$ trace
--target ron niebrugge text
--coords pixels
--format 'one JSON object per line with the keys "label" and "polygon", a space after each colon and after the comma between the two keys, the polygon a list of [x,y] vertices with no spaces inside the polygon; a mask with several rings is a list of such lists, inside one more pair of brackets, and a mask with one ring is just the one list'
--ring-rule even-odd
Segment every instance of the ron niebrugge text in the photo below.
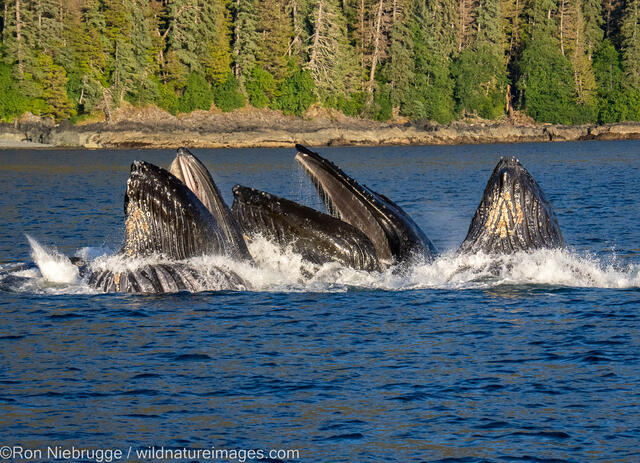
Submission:
{"label": "ron niebrugge text", "polygon": [[99,463],[109,463],[129,459],[151,461],[193,460],[226,461],[235,461],[242,463],[254,460],[277,459],[286,461],[300,458],[300,452],[296,449],[273,449],[269,450],[257,449],[218,449],[214,447],[206,448],[170,448],[150,446],[142,448],[129,447],[125,449],[113,448],[105,448],[91,449],[75,447],[49,446],[45,448],[27,448],[18,445],[10,446],[0,446],[0,459],[14,461],[39,461],[48,459],[59,460],[81,460]]}

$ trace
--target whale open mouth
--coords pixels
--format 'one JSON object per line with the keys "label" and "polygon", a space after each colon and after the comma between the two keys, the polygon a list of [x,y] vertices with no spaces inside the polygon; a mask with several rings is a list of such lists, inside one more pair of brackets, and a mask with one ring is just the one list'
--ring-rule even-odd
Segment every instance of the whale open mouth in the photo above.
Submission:
{"label": "whale open mouth", "polygon": [[298,152],[295,158],[311,179],[330,214],[352,225],[363,232],[373,242],[379,261],[385,265],[405,262],[416,256],[431,260],[435,252],[434,246],[414,221],[396,204],[386,197],[362,185],[346,174],[336,165],[301,145],[296,145]]}
{"label": "whale open mouth", "polygon": [[237,258],[250,261],[251,257],[237,224],[208,170],[201,161],[186,148],[179,148],[176,156],[170,167],[170,172],[185,184],[211,213],[225,236],[227,248],[226,253]]}
{"label": "whale open mouth", "polygon": [[481,202],[477,209],[466,237],[460,248],[462,252],[482,252],[494,254],[504,254],[546,248],[558,248],[564,246],[562,234],[552,209],[536,181],[516,158],[502,158],[496,166],[485,188]]}

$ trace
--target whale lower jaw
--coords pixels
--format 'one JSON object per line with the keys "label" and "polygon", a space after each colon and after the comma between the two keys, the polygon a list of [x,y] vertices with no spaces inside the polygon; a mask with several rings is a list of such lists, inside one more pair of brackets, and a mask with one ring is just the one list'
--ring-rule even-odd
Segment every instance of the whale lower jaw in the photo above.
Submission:
{"label": "whale lower jaw", "polygon": [[254,189],[237,185],[233,188],[234,198],[232,212],[246,235],[251,236],[260,235],[282,246],[289,246],[306,260],[315,264],[323,264],[331,262],[337,262],[345,266],[359,270],[374,271],[381,270],[373,245],[366,235],[351,225],[333,217],[289,200]]}
{"label": "whale lower jaw", "polygon": [[471,222],[467,236],[460,247],[460,251],[466,253],[509,254],[521,251],[530,251],[538,249],[564,247],[564,242],[561,231],[550,204],[545,198],[541,189],[529,172],[514,158],[502,158],[495,168],[487,184],[481,201]]}
{"label": "whale lower jaw", "polygon": [[214,217],[190,190],[182,182],[169,172],[155,165],[137,160],[132,165],[125,197],[125,241],[121,251],[125,256],[135,258],[157,254],[162,255],[171,260],[181,260],[208,254],[219,255],[225,253],[225,239]]}
{"label": "whale lower jaw", "polygon": [[246,286],[242,279],[234,272],[216,267],[207,270],[206,275],[192,265],[184,263],[146,264],[134,270],[115,271],[109,270],[101,270],[93,272],[89,277],[88,282],[89,286],[105,292],[140,293],[168,293],[185,291],[192,292],[223,290],[247,290]]}
{"label": "whale lower jaw", "polygon": [[[239,275],[220,268],[208,268],[202,272],[184,260],[206,255],[238,257],[224,232],[220,229],[219,222],[188,186],[170,172],[152,164],[136,160],[131,167],[124,204],[125,214],[125,241],[119,254],[128,259],[137,259],[157,255],[164,263],[143,265],[134,270],[115,271],[102,269],[95,270],[88,275],[88,284],[92,287],[107,292],[161,293],[165,292],[237,289],[247,289]],[[191,175],[191,168],[185,168],[184,173]]]}

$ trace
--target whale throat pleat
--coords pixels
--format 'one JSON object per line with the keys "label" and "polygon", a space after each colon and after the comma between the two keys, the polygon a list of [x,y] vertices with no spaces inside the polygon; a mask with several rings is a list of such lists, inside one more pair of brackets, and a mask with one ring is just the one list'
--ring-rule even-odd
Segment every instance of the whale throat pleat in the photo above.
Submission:
{"label": "whale throat pleat", "polygon": [[545,198],[541,188],[526,169],[515,158],[501,160],[494,170],[487,184],[480,204],[477,209],[466,237],[460,248],[462,252],[482,252],[494,254],[506,254],[537,249],[563,247],[564,243],[559,226],[550,204]]}
{"label": "whale throat pleat", "polygon": [[154,254],[160,254],[170,259],[179,260],[205,254],[224,254],[224,235],[211,214],[185,185],[167,171],[154,165],[142,162],[134,162],[128,182],[125,200],[125,242],[121,252],[130,257],[142,257]]}

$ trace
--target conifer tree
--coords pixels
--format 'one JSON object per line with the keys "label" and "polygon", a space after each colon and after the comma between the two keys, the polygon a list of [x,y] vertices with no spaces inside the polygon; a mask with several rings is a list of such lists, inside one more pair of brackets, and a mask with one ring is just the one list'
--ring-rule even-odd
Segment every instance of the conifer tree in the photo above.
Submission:
{"label": "conifer tree", "polygon": [[627,86],[631,89],[635,90],[640,88],[640,0],[628,0],[626,6],[621,28],[622,44],[622,60]]}
{"label": "conifer tree", "polygon": [[313,77],[321,100],[326,101],[330,98],[341,95],[345,96],[355,89],[358,75],[356,59],[348,40],[345,19],[338,0],[318,0],[311,17],[311,22],[313,29],[310,46],[308,67]]}
{"label": "conifer tree", "polygon": [[179,0],[169,5],[168,19],[169,25],[167,60],[166,70],[174,81],[180,86],[186,85],[186,79],[189,73],[194,72],[207,76],[213,83],[222,83],[227,77],[231,62],[230,27],[230,20],[227,0]]}
{"label": "conifer tree", "polygon": [[454,82],[450,74],[449,65],[450,59],[457,46],[457,35],[455,27],[456,21],[450,22],[455,17],[453,5],[447,2],[428,4],[421,2],[416,2],[414,6],[414,18],[411,24],[414,40],[414,71],[415,81],[402,109],[403,113],[415,118],[425,118],[435,120],[439,122],[450,122],[454,116],[454,107],[453,94]]}
{"label": "conifer tree", "polygon": [[610,123],[627,119],[627,102],[625,98],[623,83],[624,74],[620,62],[620,57],[618,52],[609,39],[605,39],[600,46],[594,55],[594,66],[595,76],[597,83],[597,120],[601,123]]}
{"label": "conifer tree", "polygon": [[246,80],[251,74],[255,66],[256,60],[256,51],[258,47],[257,20],[255,9],[255,0],[235,0],[234,42],[234,75],[243,87]]}
{"label": "conifer tree", "polygon": [[293,34],[293,28],[290,17],[287,13],[286,6],[284,0],[264,0],[258,2],[257,11],[258,22],[257,23],[257,34],[258,44],[256,52],[257,64],[270,73],[278,80],[283,79],[287,74],[288,52],[290,40]]}
{"label": "conifer tree", "polygon": [[519,63],[520,75],[518,86],[521,93],[521,102],[528,115],[539,121],[566,124],[576,122],[578,118],[583,117],[576,105],[576,95],[573,71],[570,61],[562,53],[561,41],[558,37],[558,27],[553,17],[558,14],[557,5],[554,0],[531,0],[526,11],[528,16],[528,33],[521,59]]}
{"label": "conifer tree", "polygon": [[412,25],[414,20],[413,11],[413,0],[395,0],[393,7],[390,33],[389,58],[385,64],[383,74],[391,89],[391,102],[394,107],[398,108],[406,103],[415,78],[414,38]]}
{"label": "conifer tree", "polygon": [[480,0],[475,15],[475,29],[469,47],[463,50],[454,64],[454,73],[456,77],[455,93],[460,112],[478,115],[482,117],[491,119],[496,118],[504,112],[505,105],[506,79],[506,72],[502,54],[503,50],[500,22],[501,8],[499,0]]}

